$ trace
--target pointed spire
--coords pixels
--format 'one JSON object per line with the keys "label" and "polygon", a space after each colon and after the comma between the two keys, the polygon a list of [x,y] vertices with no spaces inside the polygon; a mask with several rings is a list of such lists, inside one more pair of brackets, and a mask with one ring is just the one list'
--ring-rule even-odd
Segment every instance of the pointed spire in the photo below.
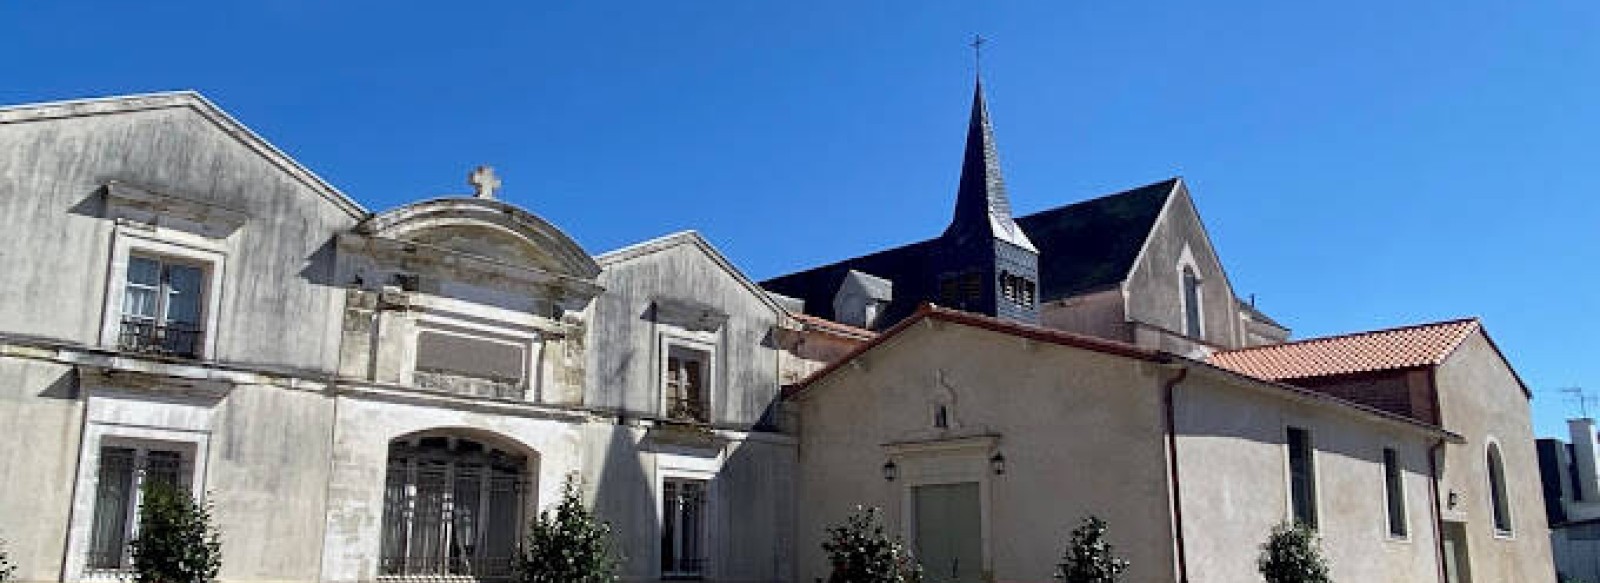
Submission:
{"label": "pointed spire", "polygon": [[1035,253],[1036,248],[1013,220],[999,161],[993,129],[988,114],[981,76],[976,81],[954,215],[945,232],[946,237],[968,238],[974,235],[1002,240]]}

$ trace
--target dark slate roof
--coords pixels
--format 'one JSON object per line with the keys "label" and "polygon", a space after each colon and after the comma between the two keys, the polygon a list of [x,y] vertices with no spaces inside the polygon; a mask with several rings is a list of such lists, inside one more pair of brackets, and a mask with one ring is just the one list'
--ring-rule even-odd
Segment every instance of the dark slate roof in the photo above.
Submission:
{"label": "dark slate roof", "polygon": [[[1043,211],[1015,219],[1040,252],[1041,301],[1051,301],[1118,284],[1126,277],[1168,197],[1178,186],[1180,178],[1173,178],[1123,192]],[[805,301],[806,313],[833,320],[832,299],[848,270],[856,270],[892,281],[894,299],[880,320],[879,328],[887,327],[911,315],[919,303],[936,298],[936,266],[928,264],[935,259],[935,238],[770,279],[760,284],[766,289]]]}
{"label": "dark slate roof", "polygon": [[1034,246],[1014,221],[1002,174],[994,132],[987,110],[981,79],[975,87],[953,217],[943,236],[958,242],[969,239],[983,240],[998,239],[1030,251],[1035,250]]}
{"label": "dark slate roof", "polygon": [[1118,284],[1126,278],[1168,197],[1177,187],[1180,179],[1174,178],[1119,193],[1039,212],[1015,219],[1039,250],[1040,300],[1046,302],[1061,299]]}

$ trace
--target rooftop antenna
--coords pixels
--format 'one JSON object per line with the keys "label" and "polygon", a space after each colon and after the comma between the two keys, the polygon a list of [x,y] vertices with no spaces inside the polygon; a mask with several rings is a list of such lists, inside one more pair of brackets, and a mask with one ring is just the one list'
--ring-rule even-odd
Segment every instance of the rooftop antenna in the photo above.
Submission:
{"label": "rooftop antenna", "polygon": [[1595,396],[1591,395],[1582,387],[1573,386],[1559,389],[1560,392],[1568,394],[1570,399],[1575,399],[1580,409],[1580,414],[1582,418],[1590,418],[1587,409],[1587,405],[1596,400]]}

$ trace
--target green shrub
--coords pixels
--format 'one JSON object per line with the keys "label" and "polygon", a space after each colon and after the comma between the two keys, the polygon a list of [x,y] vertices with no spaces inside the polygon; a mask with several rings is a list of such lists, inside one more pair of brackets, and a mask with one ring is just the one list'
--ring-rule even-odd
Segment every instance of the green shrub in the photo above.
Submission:
{"label": "green shrub", "polygon": [[541,512],[537,520],[531,525],[525,549],[514,566],[519,583],[611,583],[617,581],[616,571],[619,560],[613,548],[610,525],[600,521],[583,505],[575,477],[569,477],[564,487],[562,499],[554,510]]}
{"label": "green shrub", "polygon": [[5,547],[6,545],[4,540],[0,540],[0,583],[12,580],[15,574],[16,566],[10,562],[8,553]]}
{"label": "green shrub", "polygon": [[1104,520],[1092,515],[1083,520],[1081,525],[1072,532],[1069,544],[1063,556],[1057,578],[1065,583],[1115,583],[1129,566],[1127,561],[1115,556],[1112,546],[1105,539],[1107,525]]}
{"label": "green shrub", "polygon": [[832,566],[829,583],[916,583],[922,580],[922,568],[899,543],[885,536],[878,509],[858,506],[844,524],[827,529],[827,540],[820,545],[828,555]]}
{"label": "green shrub", "polygon": [[138,583],[208,583],[215,580],[221,564],[221,546],[218,533],[211,522],[209,503],[201,504],[175,486],[159,480],[149,480],[143,486],[138,536],[131,544],[134,569]]}
{"label": "green shrub", "polygon": [[1331,583],[1326,562],[1321,553],[1319,541],[1314,531],[1300,523],[1284,523],[1274,528],[1268,539],[1261,547],[1261,554],[1258,560],[1258,569],[1268,583]]}

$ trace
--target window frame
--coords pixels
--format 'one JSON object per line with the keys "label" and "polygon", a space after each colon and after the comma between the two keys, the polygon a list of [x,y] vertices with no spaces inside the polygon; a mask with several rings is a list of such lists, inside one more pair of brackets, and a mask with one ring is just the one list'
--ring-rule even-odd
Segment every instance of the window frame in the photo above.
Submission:
{"label": "window frame", "polygon": [[[1185,243],[1175,267],[1179,309],[1179,327],[1175,332],[1186,338],[1202,341],[1206,341],[1205,288],[1207,276],[1199,266],[1189,246]],[[1192,273],[1194,297],[1192,303],[1189,297],[1189,278]],[[1191,322],[1190,314],[1191,307],[1195,316]],[[1190,334],[1191,324],[1196,333]]]}
{"label": "window frame", "polygon": [[108,261],[99,345],[110,350],[120,350],[124,313],[124,302],[130,264],[133,257],[142,257],[169,263],[200,268],[201,274],[199,329],[200,335],[194,355],[184,357],[199,360],[211,360],[217,356],[218,328],[227,255],[218,243],[196,236],[156,229],[138,229],[126,224],[117,224],[113,232],[111,253]]}
{"label": "window frame", "polygon": [[[657,364],[655,369],[657,390],[656,413],[660,419],[668,421],[714,424],[717,418],[715,405],[719,387],[719,357],[714,333],[661,329],[658,334]],[[703,365],[702,380],[703,420],[678,418],[672,415],[669,379],[669,362],[674,353],[686,352],[699,356]]]}
{"label": "window frame", "polygon": [[[1284,432],[1285,439],[1284,448],[1285,455],[1284,460],[1286,491],[1286,503],[1287,519],[1305,525],[1314,530],[1319,529],[1321,516],[1319,479],[1315,440],[1312,432],[1307,426],[1287,425]],[[1309,515],[1310,521],[1302,520],[1296,507],[1295,454],[1295,444],[1292,436],[1297,432],[1304,434],[1303,447],[1306,466],[1305,473],[1309,490],[1306,510]]]}
{"label": "window frame", "polygon": [[[179,438],[173,440],[167,435],[152,436],[142,435],[107,434],[101,436],[85,449],[85,454],[92,462],[92,469],[86,477],[90,486],[81,496],[86,496],[87,515],[81,526],[84,530],[81,547],[74,551],[81,564],[81,579],[123,579],[132,572],[131,551],[127,546],[138,535],[138,514],[143,502],[142,484],[146,481],[147,471],[143,463],[152,451],[172,452],[179,455],[179,481],[187,492],[198,500],[202,500],[204,493],[199,489],[200,475],[204,468],[201,456],[205,455],[204,444]],[[98,487],[104,465],[106,450],[113,448],[132,449],[136,453],[127,495],[124,522],[121,535],[123,548],[116,567],[96,567],[91,557],[95,550],[95,526],[100,513]]]}
{"label": "window frame", "polygon": [[[499,558],[488,555],[492,548],[489,543],[495,506],[494,494],[495,482],[506,477],[490,463],[497,451],[519,465],[513,476],[511,506],[514,510],[511,520],[509,544],[513,554],[505,558],[513,561],[531,517],[528,501],[537,495],[531,490],[533,463],[528,456],[473,437],[446,433],[421,433],[390,440],[385,458],[382,512],[379,519],[377,581],[409,581],[447,579],[471,580],[496,579],[479,574],[450,572],[457,568],[458,557],[452,554],[452,547],[460,549],[463,540],[455,530],[460,526],[455,516],[463,476],[475,466],[479,472],[473,486],[477,497],[470,511],[474,529],[470,561]],[[420,512],[423,465],[443,466],[437,514]],[[440,544],[428,556],[411,554],[417,528],[425,518],[438,518],[435,542]],[[393,516],[387,499],[396,474],[401,475],[401,514]],[[399,557],[391,555],[386,539],[392,520],[399,522],[402,532]],[[439,452],[426,451],[422,444],[424,439],[445,439],[448,444]],[[457,445],[464,441],[478,445],[479,452],[460,452]],[[448,572],[427,572],[429,561]],[[399,560],[398,568],[390,565]]]}
{"label": "window frame", "polygon": [[[1411,522],[1409,514],[1409,503],[1405,495],[1405,475],[1404,466],[1401,462],[1398,447],[1386,446],[1380,451],[1385,521],[1384,525],[1387,538],[1393,541],[1409,541],[1411,537]],[[1397,519],[1400,532],[1395,531]]]}
{"label": "window frame", "polygon": [[1487,443],[1484,451],[1485,475],[1489,507],[1489,523],[1496,539],[1513,539],[1516,533],[1515,522],[1508,482],[1506,478],[1503,448],[1499,442],[1491,438]]}
{"label": "window frame", "polygon": [[[673,475],[663,477],[658,492],[660,503],[661,527],[661,539],[658,543],[658,552],[660,575],[661,579],[693,580],[706,578],[709,564],[709,524],[711,501],[711,480],[700,476]],[[685,541],[691,540],[685,537],[682,527],[683,505],[674,506],[678,513],[670,522],[675,525],[674,532],[669,535],[667,529],[669,521],[667,490],[669,486],[676,485],[680,487],[685,484],[696,484],[699,488],[699,513],[696,532],[692,535],[702,556],[686,558],[699,563],[689,570],[682,570],[684,558],[681,551]],[[670,536],[679,559],[676,571],[667,569],[666,544]]]}

